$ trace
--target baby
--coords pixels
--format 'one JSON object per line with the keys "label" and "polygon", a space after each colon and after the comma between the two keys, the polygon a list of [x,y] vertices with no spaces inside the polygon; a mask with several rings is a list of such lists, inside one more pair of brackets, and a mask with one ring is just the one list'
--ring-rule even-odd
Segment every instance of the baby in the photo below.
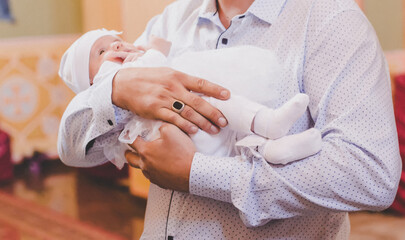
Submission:
{"label": "baby", "polygon": [[[223,101],[210,97],[201,96],[207,101],[222,112],[228,121],[228,126],[216,135],[210,135],[202,131],[191,136],[199,152],[212,155],[231,155],[234,149],[242,154],[261,154],[269,163],[278,164],[286,164],[313,155],[320,151],[322,142],[319,130],[313,128],[298,134],[285,136],[292,126],[305,112],[309,102],[308,96],[304,94],[298,94],[277,109],[269,108],[262,104],[268,104],[276,97],[269,93],[259,94],[262,85],[270,82],[272,78],[277,78],[278,66],[274,56],[270,51],[253,47],[242,47],[208,51],[186,53],[177,57],[169,58],[171,44],[163,39],[151,36],[148,47],[137,47],[120,39],[117,31],[108,31],[103,29],[88,32],[74,42],[62,57],[59,74],[65,83],[76,93],[80,92],[99,82],[107,71],[118,64],[122,67],[155,67],[168,66],[185,73],[206,79],[228,88],[232,93],[232,97],[228,101]],[[139,135],[150,142],[159,137],[160,121],[143,119],[133,114],[126,122],[125,128],[113,146],[105,147],[104,155],[120,169],[125,162],[124,152],[128,149],[127,143],[132,143]],[[264,64],[255,64],[255,70],[246,66],[259,59],[263,60]],[[240,61],[234,58],[235,54],[245,61],[239,65],[235,61]],[[243,94],[255,98],[256,102],[245,98]],[[229,82],[231,78],[230,73],[237,79],[233,82]],[[255,84],[248,83],[250,79],[255,79]]]}

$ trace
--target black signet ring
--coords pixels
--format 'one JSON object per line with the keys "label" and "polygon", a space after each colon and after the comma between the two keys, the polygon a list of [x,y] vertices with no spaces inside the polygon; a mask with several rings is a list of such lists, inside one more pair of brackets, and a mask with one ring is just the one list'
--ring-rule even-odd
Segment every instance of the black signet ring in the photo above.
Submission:
{"label": "black signet ring", "polygon": [[178,100],[175,100],[172,105],[172,110],[179,114],[184,110],[185,104],[182,102]]}

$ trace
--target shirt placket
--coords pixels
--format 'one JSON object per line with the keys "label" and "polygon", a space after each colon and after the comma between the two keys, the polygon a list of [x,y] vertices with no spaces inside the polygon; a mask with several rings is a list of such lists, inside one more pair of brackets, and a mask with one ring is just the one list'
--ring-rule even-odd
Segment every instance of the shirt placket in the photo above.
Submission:
{"label": "shirt placket", "polygon": [[[247,21],[249,17],[246,12],[246,14],[243,14],[235,16],[231,21],[230,26],[226,29],[221,25],[223,30],[218,37],[216,47],[216,49],[229,48],[227,47],[237,46],[238,44],[238,38],[239,40],[238,34],[239,30],[245,26],[249,21]],[[218,15],[215,21],[219,21],[220,22]]]}

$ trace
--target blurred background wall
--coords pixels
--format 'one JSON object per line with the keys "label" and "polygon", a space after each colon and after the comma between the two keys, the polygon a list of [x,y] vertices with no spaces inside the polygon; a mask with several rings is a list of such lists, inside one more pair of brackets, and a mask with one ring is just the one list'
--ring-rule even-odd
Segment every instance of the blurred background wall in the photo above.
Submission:
{"label": "blurred background wall", "polygon": [[384,50],[391,50],[400,49],[404,47],[404,21],[405,17],[404,0],[387,0],[383,1],[379,0],[363,0],[363,8],[366,15],[374,27],[379,37],[382,46]]}
{"label": "blurred background wall", "polygon": [[31,36],[39,36],[72,33],[78,33],[82,31],[82,5],[81,0],[30,0],[9,0],[10,10],[12,16],[14,20],[10,21],[0,21],[0,38],[7,38]]}

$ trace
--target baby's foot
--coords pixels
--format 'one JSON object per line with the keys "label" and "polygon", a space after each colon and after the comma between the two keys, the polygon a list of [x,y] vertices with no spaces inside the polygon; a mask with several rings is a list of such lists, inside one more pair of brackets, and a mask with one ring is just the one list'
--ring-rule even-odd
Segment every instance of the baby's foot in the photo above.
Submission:
{"label": "baby's foot", "polygon": [[254,121],[254,131],[255,133],[270,139],[277,139],[286,135],[293,125],[305,112],[309,103],[309,97],[305,94],[300,93],[296,95],[291,99],[279,108],[275,109],[265,108],[260,110],[256,115]]}
{"label": "baby's foot", "polygon": [[312,128],[301,133],[286,136],[279,139],[273,140],[268,140],[263,146],[259,147],[259,151],[263,156],[269,163],[278,164],[285,164],[308,157],[317,153],[321,150],[322,144],[322,140],[321,133],[318,129]]}

